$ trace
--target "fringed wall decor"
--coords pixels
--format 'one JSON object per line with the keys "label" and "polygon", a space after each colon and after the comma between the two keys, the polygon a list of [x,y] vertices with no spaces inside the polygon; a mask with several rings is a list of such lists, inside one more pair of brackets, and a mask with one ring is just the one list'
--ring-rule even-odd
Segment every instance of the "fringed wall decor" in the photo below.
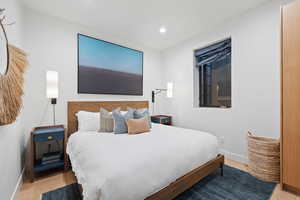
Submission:
{"label": "fringed wall decor", "polygon": [[[27,57],[26,53],[22,50],[8,43],[7,35],[5,30],[4,25],[12,25],[10,24],[4,24],[5,16],[0,18],[0,65],[0,125],[6,125],[14,122],[18,115],[22,106],[22,102],[23,88],[24,79],[23,75],[26,68],[28,64]],[[3,13],[5,9],[0,9],[0,17]]]}

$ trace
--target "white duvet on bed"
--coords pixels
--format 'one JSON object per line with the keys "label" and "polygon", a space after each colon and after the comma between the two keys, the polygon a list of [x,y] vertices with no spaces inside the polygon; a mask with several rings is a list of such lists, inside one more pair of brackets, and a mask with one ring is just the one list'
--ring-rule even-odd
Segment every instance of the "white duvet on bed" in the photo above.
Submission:
{"label": "white duvet on bed", "polygon": [[175,127],[153,124],[151,132],[142,134],[134,135],[91,132],[78,132],[73,134],[69,139],[67,147],[67,153],[69,154],[73,169],[79,182],[83,187],[84,200],[141,200],[160,190],[192,170],[213,159],[217,156],[218,152],[217,138],[209,133]]}

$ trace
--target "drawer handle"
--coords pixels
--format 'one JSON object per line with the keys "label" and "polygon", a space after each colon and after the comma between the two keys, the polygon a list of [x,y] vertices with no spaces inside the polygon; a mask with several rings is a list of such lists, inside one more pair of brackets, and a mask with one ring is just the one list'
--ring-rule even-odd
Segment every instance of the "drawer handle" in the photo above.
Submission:
{"label": "drawer handle", "polygon": [[48,140],[50,140],[54,138],[52,136],[48,136]]}

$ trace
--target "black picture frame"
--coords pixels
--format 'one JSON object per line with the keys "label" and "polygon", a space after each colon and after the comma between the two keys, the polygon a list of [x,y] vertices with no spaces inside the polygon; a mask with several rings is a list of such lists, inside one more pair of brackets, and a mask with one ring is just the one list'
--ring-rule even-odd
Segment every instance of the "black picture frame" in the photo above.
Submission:
{"label": "black picture frame", "polygon": [[[113,95],[119,95],[138,96],[143,96],[144,94],[144,52],[136,49],[131,48],[118,44],[104,40],[100,39],[90,36],[84,34],[78,33],[77,36],[77,93],[80,94],[92,94],[97,95],[95,94]],[[80,79],[79,72],[80,65],[79,64],[79,54],[80,48],[79,37],[82,36],[97,40],[103,42],[125,48],[135,51],[140,52],[142,55],[142,77],[141,86],[142,90],[141,93],[134,94],[130,93],[119,93],[103,92],[99,93],[83,92],[79,90]]]}

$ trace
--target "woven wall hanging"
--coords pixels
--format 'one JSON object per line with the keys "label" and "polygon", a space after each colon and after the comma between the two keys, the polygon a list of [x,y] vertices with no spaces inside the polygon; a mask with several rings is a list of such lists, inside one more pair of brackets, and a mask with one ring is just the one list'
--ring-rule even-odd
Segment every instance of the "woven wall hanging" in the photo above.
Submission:
{"label": "woven wall hanging", "polygon": [[[22,50],[8,43],[7,35],[5,29],[4,25],[13,25],[11,24],[4,24],[5,16],[0,18],[0,65],[0,126],[9,124],[14,122],[20,112],[22,105],[23,86],[24,80],[24,72],[28,64],[27,57],[26,53]],[[0,15],[1,17],[5,9],[0,9]]]}

